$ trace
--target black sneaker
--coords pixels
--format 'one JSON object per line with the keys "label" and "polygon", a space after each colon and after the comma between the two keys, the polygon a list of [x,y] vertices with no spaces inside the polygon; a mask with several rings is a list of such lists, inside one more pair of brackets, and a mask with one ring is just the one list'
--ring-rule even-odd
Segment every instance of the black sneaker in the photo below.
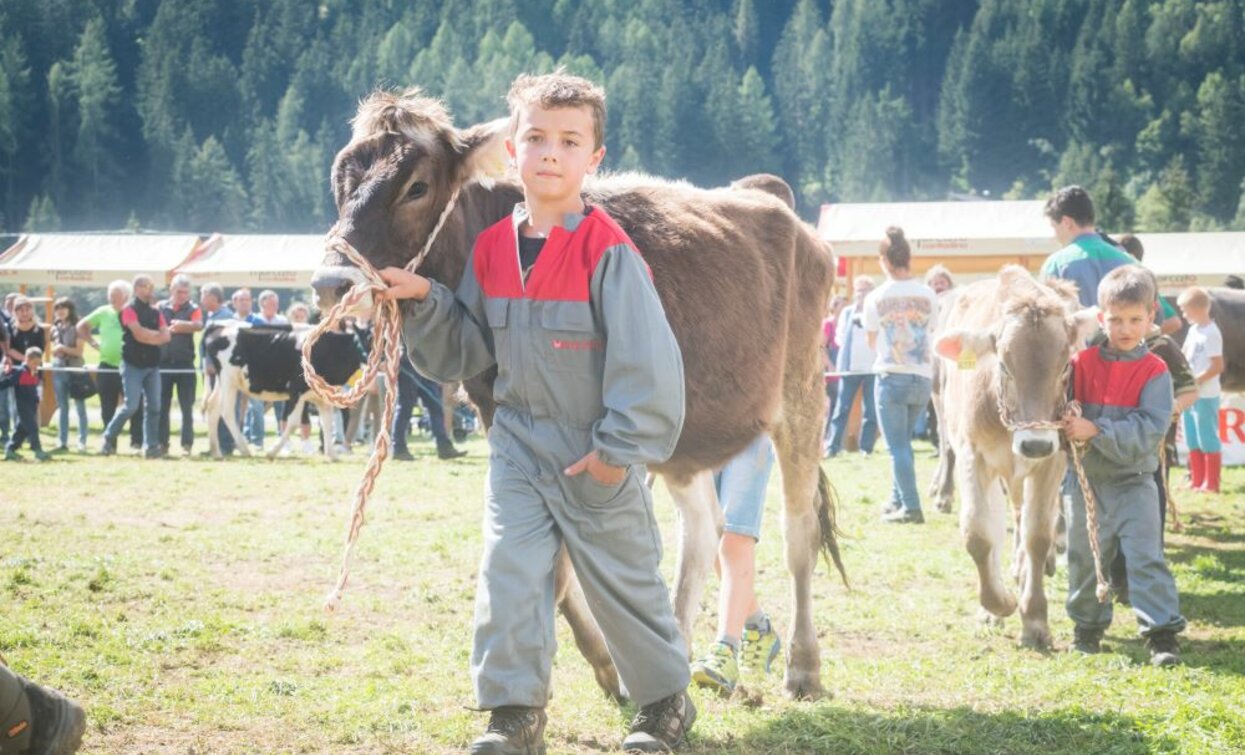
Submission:
{"label": "black sneaker", "polygon": [[414,461],[415,458],[408,449],[405,448],[397,450],[392,453],[391,458],[398,461]]}
{"label": "black sneaker", "polygon": [[105,456],[110,456],[115,454],[117,449],[116,446],[116,442],[105,439],[100,451],[100,455]]}
{"label": "black sneaker", "polygon": [[34,755],[68,755],[77,751],[85,731],[86,722],[83,708],[54,690],[42,687],[22,679],[29,702],[33,727],[30,748],[26,751]]}
{"label": "black sneaker", "polygon": [[1152,632],[1147,638],[1147,645],[1151,658],[1151,665],[1158,667],[1163,667],[1179,665],[1181,661],[1179,647],[1174,630]]}
{"label": "black sneaker", "polygon": [[628,736],[624,739],[622,747],[625,752],[670,752],[681,745],[696,719],[696,708],[685,690],[642,707],[633,720]]}
{"label": "black sneaker", "polygon": [[543,734],[547,718],[543,708],[516,706],[504,706],[492,710],[486,732],[471,743],[470,750],[471,755],[545,755],[546,751]]}
{"label": "black sneaker", "polygon": [[467,450],[458,449],[450,443],[438,444],[437,454],[439,459],[448,460],[459,458],[467,454]]}
{"label": "black sneaker", "polygon": [[1074,628],[1074,640],[1073,649],[1077,652],[1088,655],[1097,654],[1101,652],[1101,643],[1104,633],[1102,629],[1087,628],[1078,626]]}
{"label": "black sneaker", "polygon": [[912,511],[902,508],[886,514],[882,515],[882,521],[890,523],[900,523],[923,524],[925,520],[923,514],[920,510]]}

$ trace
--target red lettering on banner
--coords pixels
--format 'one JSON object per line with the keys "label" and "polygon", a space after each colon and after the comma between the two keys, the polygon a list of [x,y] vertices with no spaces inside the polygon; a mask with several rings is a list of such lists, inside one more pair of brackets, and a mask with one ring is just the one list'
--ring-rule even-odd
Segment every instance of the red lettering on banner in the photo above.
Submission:
{"label": "red lettering on banner", "polygon": [[1235,408],[1221,408],[1219,425],[1220,429],[1220,439],[1222,443],[1230,443],[1229,432],[1235,433],[1235,442],[1245,443],[1245,412]]}

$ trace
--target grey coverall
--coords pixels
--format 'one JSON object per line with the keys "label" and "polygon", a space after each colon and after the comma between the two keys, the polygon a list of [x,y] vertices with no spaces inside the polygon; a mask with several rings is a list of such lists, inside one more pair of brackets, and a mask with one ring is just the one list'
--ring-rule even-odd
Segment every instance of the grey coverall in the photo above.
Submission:
{"label": "grey coverall", "polygon": [[[667,459],[675,447],[685,413],[681,355],[644,262],[624,232],[599,208],[565,217],[563,227],[554,227],[525,282],[520,269],[516,231],[527,215],[521,204],[513,215],[480,233],[456,293],[435,282],[426,300],[408,305],[403,325],[412,361],[421,373],[442,382],[466,379],[497,363],[494,398],[498,405],[489,437],[490,466],[485,489],[484,552],[478,580],[471,671],[480,709],[506,705],[545,706],[554,651],[554,566],[560,544],[565,543],[592,612],[600,626],[626,693],[642,706],[684,689],[690,680],[686,651],[659,568],[662,551],[643,465]],[[600,484],[587,473],[567,477],[563,471],[595,448],[603,462],[628,468],[617,488]]]}
{"label": "grey coverall", "polygon": [[[1126,353],[1104,346],[1095,346],[1078,353],[1073,361],[1073,396],[1082,403],[1083,416],[1094,422],[1100,433],[1090,440],[1084,459],[1085,472],[1097,500],[1099,546],[1104,570],[1113,562],[1117,550],[1124,553],[1130,600],[1143,637],[1157,631],[1182,631],[1185,627],[1174,579],[1164,560],[1155,471],[1159,465],[1158,453],[1171,420],[1173,401],[1171,376],[1164,363],[1143,344]],[[1068,549],[1069,592],[1067,598],[1067,613],[1077,626],[1092,629],[1106,629],[1113,621],[1112,602],[1099,603],[1096,597],[1096,578],[1089,538],[1085,502],[1079,484],[1071,485],[1072,500]]]}

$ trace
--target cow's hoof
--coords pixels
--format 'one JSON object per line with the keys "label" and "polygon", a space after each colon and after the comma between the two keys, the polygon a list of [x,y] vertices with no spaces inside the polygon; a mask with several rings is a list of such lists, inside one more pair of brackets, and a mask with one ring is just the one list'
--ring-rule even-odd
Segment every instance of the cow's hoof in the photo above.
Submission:
{"label": "cow's hoof", "polygon": [[1002,628],[1005,623],[1005,617],[997,615],[984,608],[979,607],[977,611],[977,622],[983,629],[990,630],[997,630]]}
{"label": "cow's hoof", "polygon": [[995,595],[991,591],[983,590],[980,597],[980,603],[983,609],[998,617],[1006,617],[1012,615],[1017,609],[1017,600],[1013,595],[1006,593],[999,595]]}
{"label": "cow's hoof", "polygon": [[1021,643],[1022,646],[1028,648],[1041,651],[1048,651],[1052,649],[1053,645],[1053,640],[1048,627],[1044,626],[1027,626],[1022,630]]}
{"label": "cow's hoof", "polygon": [[817,675],[798,672],[788,669],[784,685],[784,694],[790,699],[804,701],[815,701],[823,698],[825,694]]}
{"label": "cow's hoof", "polygon": [[951,498],[942,498],[940,497],[935,499],[936,510],[944,514],[951,514],[953,511],[952,506],[953,506]]}

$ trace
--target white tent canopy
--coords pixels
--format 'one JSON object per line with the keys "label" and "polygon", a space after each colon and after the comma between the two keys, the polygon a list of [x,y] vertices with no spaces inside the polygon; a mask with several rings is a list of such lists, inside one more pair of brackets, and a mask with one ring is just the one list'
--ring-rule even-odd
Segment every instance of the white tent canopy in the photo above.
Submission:
{"label": "white tent canopy", "polygon": [[1137,234],[1144,247],[1144,264],[1158,276],[1161,291],[1167,295],[1175,295],[1190,285],[1221,286],[1228,274],[1245,275],[1245,232],[1208,232],[1204,233],[1143,233]]}
{"label": "white tent canopy", "polygon": [[175,272],[188,275],[196,285],[212,281],[228,287],[242,286],[261,287],[309,287],[313,272],[319,265],[324,255],[324,237],[320,235],[224,235],[216,234],[201,246],[194,256],[177,267]]}
{"label": "white tent canopy", "polygon": [[1049,254],[1059,248],[1043,210],[1044,203],[1040,201],[971,201],[967,202],[933,202],[830,204],[823,205],[818,225],[819,236],[831,243],[838,257],[876,257],[887,226],[901,226],[917,257],[964,257],[1010,255],[1024,256]]}
{"label": "white tent canopy", "polygon": [[40,234],[25,234],[0,256],[0,284],[51,286],[104,286],[116,279],[130,279],[139,274],[150,275],[160,286],[170,271],[192,254],[199,242],[199,237],[192,234]]}

